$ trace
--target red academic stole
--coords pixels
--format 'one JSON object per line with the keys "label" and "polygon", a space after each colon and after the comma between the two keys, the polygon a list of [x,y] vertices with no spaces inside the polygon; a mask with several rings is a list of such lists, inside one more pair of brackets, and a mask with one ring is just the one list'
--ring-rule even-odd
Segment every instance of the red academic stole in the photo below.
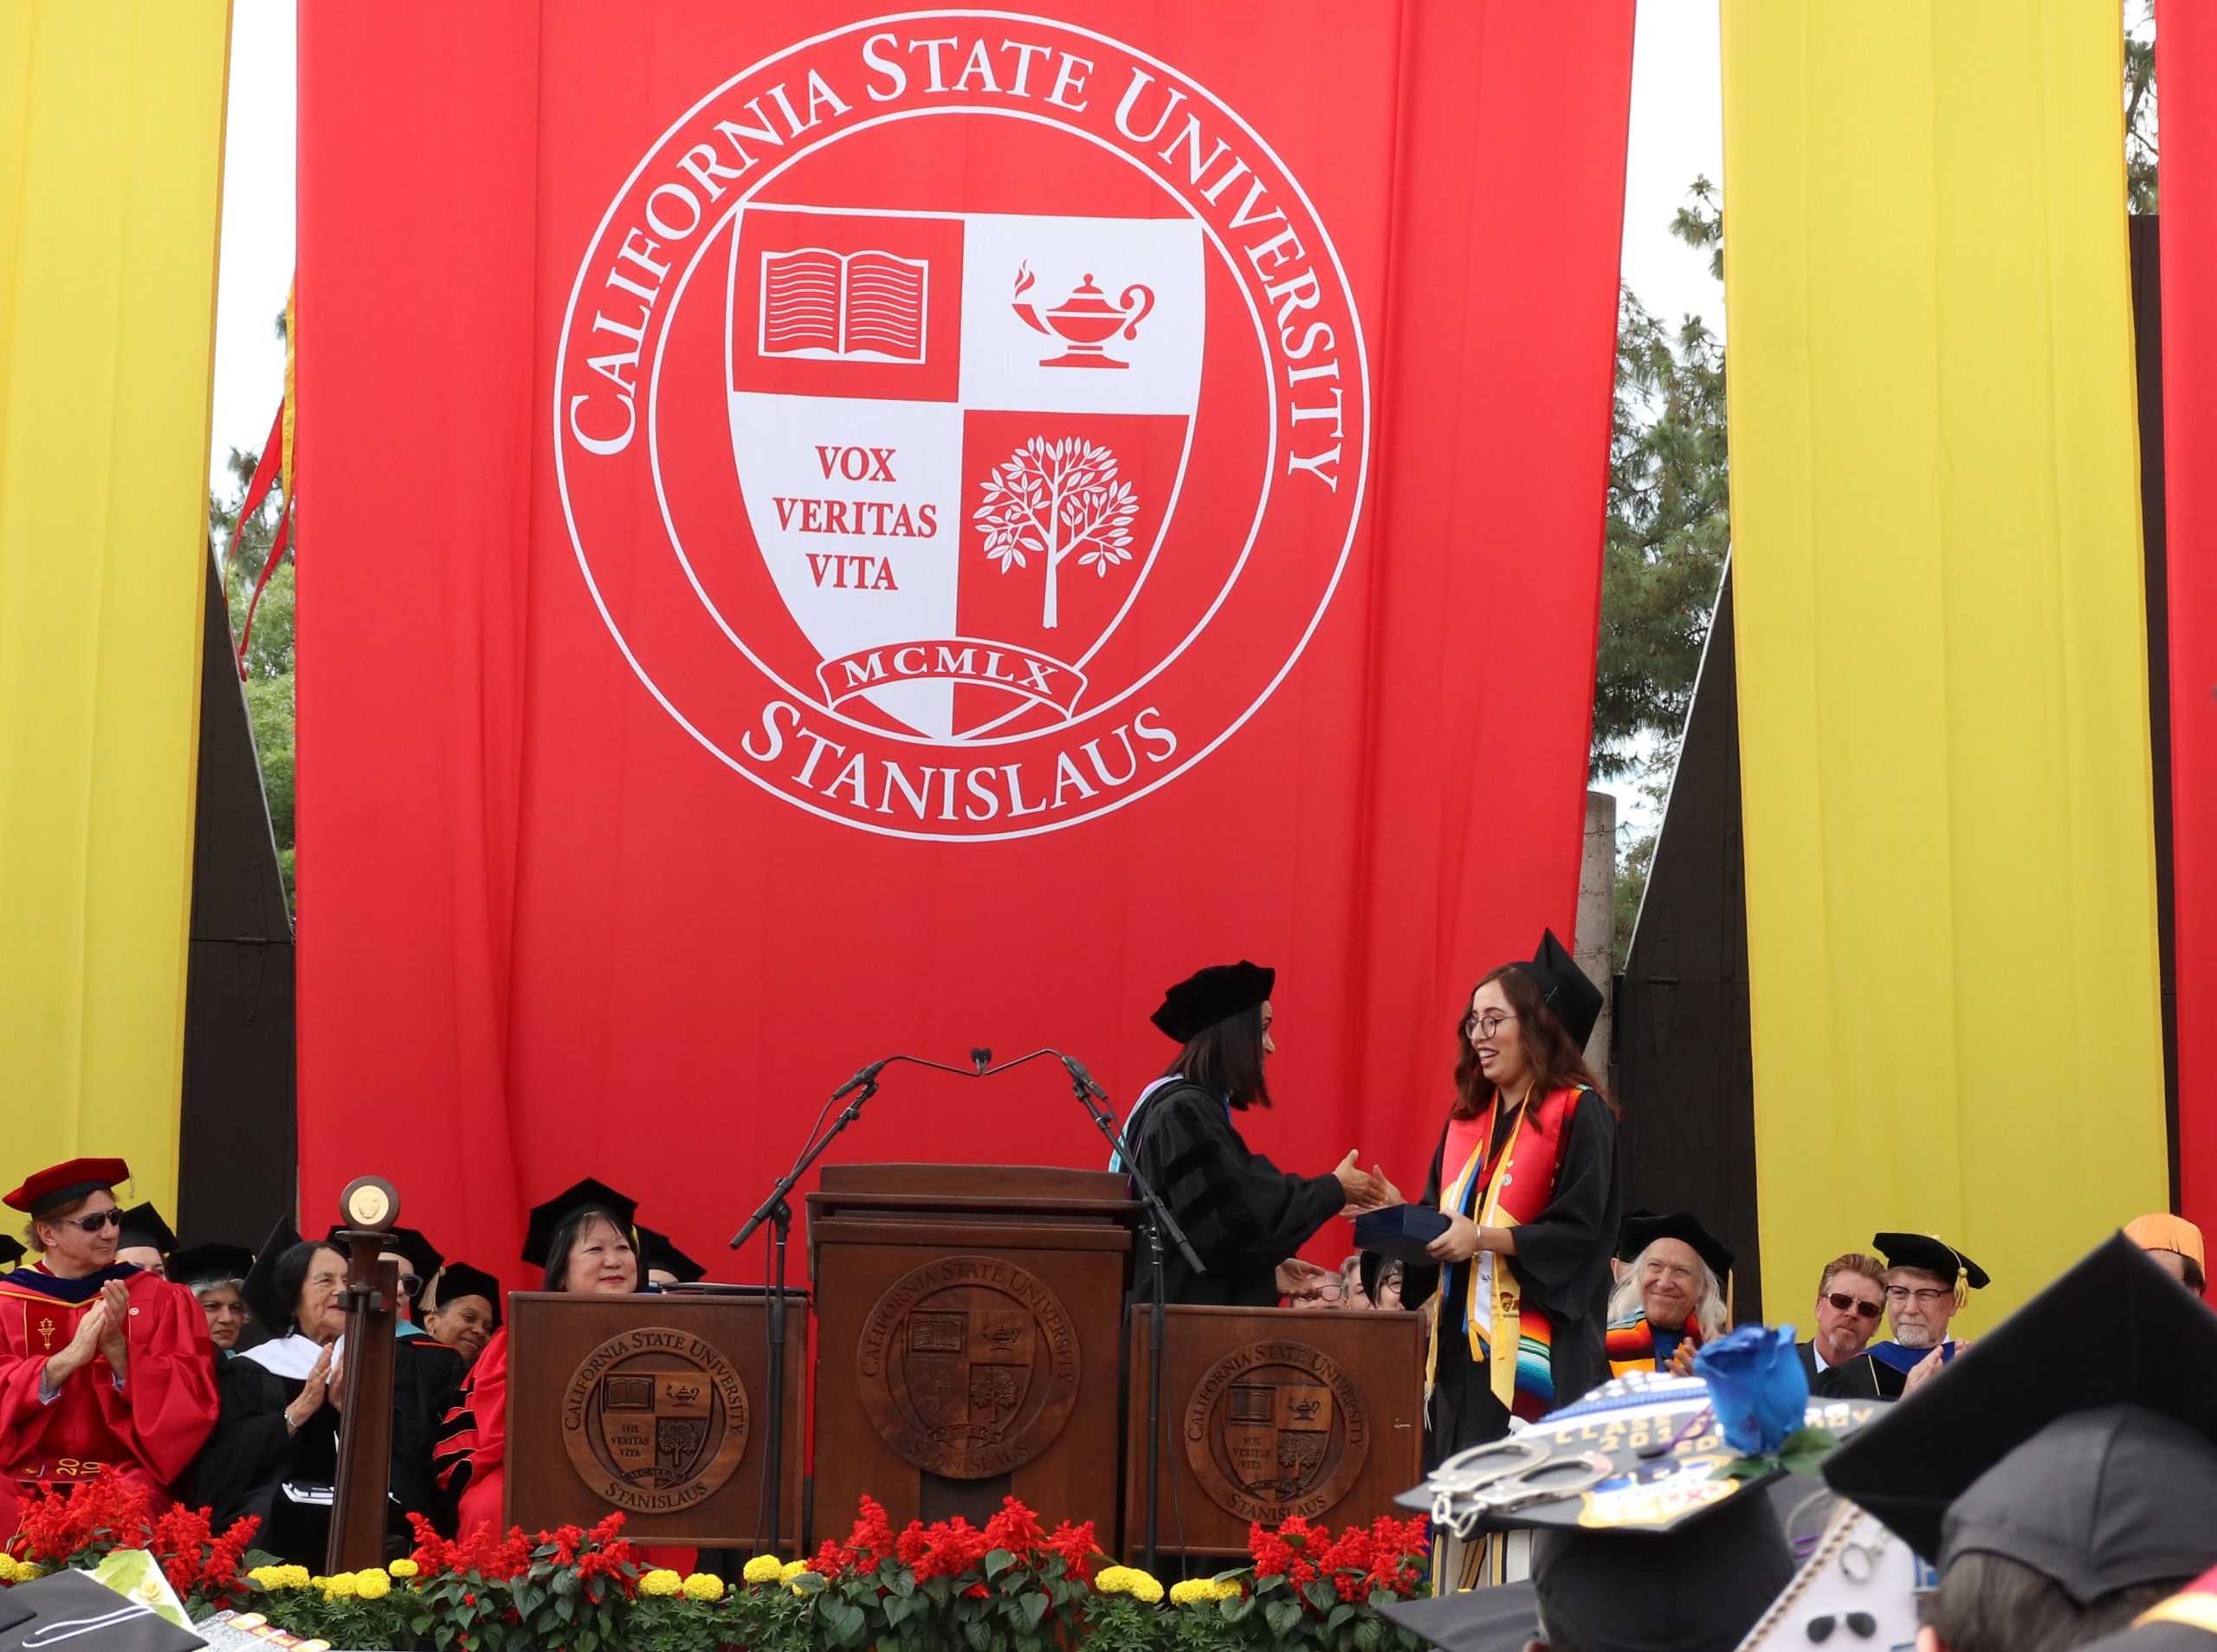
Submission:
{"label": "red academic stole", "polygon": [[[1490,1106],[1470,1157],[1452,1183],[1443,1188],[1439,1209],[1451,1213],[1464,1209],[1475,1178],[1483,1192],[1473,1209],[1472,1218],[1479,1226],[1513,1227],[1536,1219],[1552,1202],[1564,1132],[1582,1091],[1573,1087],[1549,1094],[1535,1107],[1528,1104],[1493,1161],[1482,1163],[1496,1132],[1498,1097]],[[1521,1285],[1504,1257],[1482,1252],[1465,1265],[1469,1346],[1473,1360],[1489,1364],[1491,1391],[1506,1408],[1536,1416],[1554,1406],[1550,1325],[1543,1313],[1522,1302]],[[1427,1392],[1433,1379],[1445,1302],[1436,1297],[1432,1311],[1432,1337],[1427,1361]],[[1507,1356],[1493,1357],[1496,1346]]]}

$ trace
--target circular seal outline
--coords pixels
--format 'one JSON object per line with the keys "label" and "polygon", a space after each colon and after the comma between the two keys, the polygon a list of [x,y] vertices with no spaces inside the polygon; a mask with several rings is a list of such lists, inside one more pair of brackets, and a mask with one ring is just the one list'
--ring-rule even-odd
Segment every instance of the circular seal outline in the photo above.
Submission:
{"label": "circular seal outline", "polygon": [[[1321,1517],[1344,1499],[1366,1465],[1373,1433],[1361,1395],[1336,1359],[1308,1344],[1274,1339],[1251,1342],[1227,1352],[1211,1365],[1196,1382],[1186,1404],[1181,1427],[1188,1465],[1205,1494],[1220,1509],[1243,1521],[1277,1521],[1299,1513],[1305,1518]],[[1268,1367],[1288,1368],[1302,1372],[1332,1391],[1344,1444],[1339,1459],[1313,1490],[1283,1504],[1260,1498],[1228,1481],[1212,1449],[1219,1437],[1225,1406],[1234,1381],[1244,1373]]]}
{"label": "circular seal outline", "polygon": [[[1167,61],[1114,36],[1068,22],[1022,12],[976,9],[937,8],[885,14],[824,30],[766,55],[710,89],[656,139],[616,191],[586,246],[562,319],[553,366],[551,414],[557,490],[575,558],[598,615],[629,668],[658,705],[701,746],[728,768],[780,801],[841,826],[887,836],[924,842],[995,842],[1044,835],[1113,814],[1179,778],[1229,740],[1271,698],[1302,658],[1336,595],[1363,519],[1372,444],[1373,411],[1365,331],[1351,284],[1332,236],[1296,175],[1273,147],[1231,106]],[[665,696],[624,638],[592,573],[569,494],[562,400],[572,326],[594,259],[621,207],[652,162],[691,121],[727,90],[786,58],[825,42],[876,28],[943,17],[1035,25],[1106,45],[1193,88],[1268,158],[1308,218],[1345,300],[1355,362],[1361,425],[1345,536],[1315,607],[1285,660],[1246,708],[1171,769],[1093,808],[1013,831],[950,833],[913,830],[850,817],[787,791],[725,752]]]}
{"label": "circular seal outline", "polygon": [[[737,1367],[721,1352],[695,1333],[670,1326],[637,1326],[601,1342],[579,1361],[567,1383],[562,1404],[564,1443],[573,1469],[591,1492],[630,1513],[670,1513],[693,1508],[714,1495],[729,1480],[744,1455],[751,1433],[751,1401]],[[611,1374],[621,1374],[625,1361],[648,1355],[682,1360],[699,1372],[724,1410],[725,1430],[714,1453],[693,1476],[664,1492],[649,1494],[626,1485],[620,1474],[600,1458],[593,1436],[593,1400],[601,1385]],[[704,1348],[715,1359],[715,1368],[704,1364],[693,1351]],[[652,1375],[673,1374],[665,1367],[656,1367]]]}
{"label": "circular seal outline", "polygon": [[[961,1254],[943,1256],[910,1269],[888,1286],[866,1317],[856,1345],[857,1388],[877,1436],[903,1461],[926,1472],[959,1480],[990,1478],[1028,1465],[1054,1443],[1074,1412],[1083,1378],[1083,1358],[1075,1322],[1056,1293],[1025,1268],[998,1256]],[[921,1442],[894,1390],[895,1365],[905,1359],[899,1336],[913,1311],[942,1292],[980,1289],[1005,1298],[1031,1314],[1037,1340],[1035,1365],[1040,1404],[1031,1418],[996,1449],[1007,1460],[976,1471],[933,1450],[928,1442]]]}

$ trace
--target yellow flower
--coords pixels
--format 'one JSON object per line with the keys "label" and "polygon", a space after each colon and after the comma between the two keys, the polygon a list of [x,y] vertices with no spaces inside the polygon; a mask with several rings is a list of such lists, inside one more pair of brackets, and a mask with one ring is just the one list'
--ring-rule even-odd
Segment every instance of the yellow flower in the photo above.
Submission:
{"label": "yellow flower", "polygon": [[324,1578],[321,1589],[326,1598],[352,1598],[358,1597],[359,1591],[359,1580],[355,1574],[344,1572]]}
{"label": "yellow flower", "polygon": [[320,1574],[311,1576],[306,1586],[314,1588],[320,1591],[324,1589],[328,1582],[328,1578]]}
{"label": "yellow flower", "polygon": [[13,1558],[3,1552],[0,1552],[0,1582],[12,1583],[16,1580],[17,1563]]}
{"label": "yellow flower", "polygon": [[277,1568],[279,1586],[296,1589],[312,1587],[317,1580],[312,1578],[306,1566],[295,1564],[288,1564]]}
{"label": "yellow flower", "polygon": [[420,1568],[417,1561],[409,1557],[391,1561],[386,1569],[391,1577],[404,1580],[414,1578],[419,1575]]}
{"label": "yellow flower", "polygon": [[712,1603],[721,1600],[726,1591],[726,1584],[721,1578],[714,1574],[696,1572],[687,1576],[683,1580],[682,1591],[686,1597],[694,1601]]}
{"label": "yellow flower", "polygon": [[789,1584],[809,1568],[805,1559],[796,1559],[784,1564],[779,1570],[778,1575],[779,1581]]}
{"label": "yellow flower", "polygon": [[1122,1566],[1112,1566],[1104,1569],[1095,1577],[1094,1588],[1100,1593],[1128,1595],[1144,1604],[1152,1604],[1160,1602],[1165,1595],[1161,1583],[1142,1569]]}
{"label": "yellow flower", "polygon": [[382,1599],[390,1593],[392,1584],[391,1578],[386,1571],[380,1568],[366,1568],[355,1574],[355,1581],[359,1597],[367,1600]]}
{"label": "yellow flower", "polygon": [[676,1571],[665,1568],[657,1568],[646,1572],[638,1579],[637,1591],[642,1595],[651,1597],[670,1597],[680,1593],[683,1580]]}
{"label": "yellow flower", "polygon": [[785,1571],[785,1564],[775,1554],[759,1554],[746,1562],[742,1575],[744,1582],[752,1584],[780,1581]]}
{"label": "yellow flower", "polygon": [[1168,1598],[1176,1605],[1212,1604],[1238,1592],[1238,1584],[1228,1582],[1222,1583],[1212,1578],[1188,1578],[1171,1584]]}

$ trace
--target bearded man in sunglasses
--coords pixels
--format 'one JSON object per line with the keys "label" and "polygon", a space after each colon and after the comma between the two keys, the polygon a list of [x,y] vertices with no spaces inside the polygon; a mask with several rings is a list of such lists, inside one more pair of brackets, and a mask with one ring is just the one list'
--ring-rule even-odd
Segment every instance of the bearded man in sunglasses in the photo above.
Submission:
{"label": "bearded man in sunglasses", "polygon": [[0,1276],[0,1532],[16,1530],[23,1497],[40,1488],[70,1488],[98,1478],[120,1478],[147,1491],[158,1512],[170,1503],[167,1487],[181,1477],[215,1426],[219,1409],[213,1358],[204,1313],[191,1293],[141,1268],[115,1262],[121,1222],[112,1188],[131,1174],[120,1158],[78,1158],[44,1170],[4,1196],[4,1204],[30,1218],[24,1235],[42,1260]]}
{"label": "bearded man in sunglasses", "polygon": [[1875,1256],[1850,1252],[1828,1263],[1822,1274],[1815,1306],[1816,1333],[1796,1347],[1813,1394],[1824,1398],[1879,1398],[1881,1384],[1874,1363],[1864,1354],[1878,1328],[1885,1305],[1884,1264]]}

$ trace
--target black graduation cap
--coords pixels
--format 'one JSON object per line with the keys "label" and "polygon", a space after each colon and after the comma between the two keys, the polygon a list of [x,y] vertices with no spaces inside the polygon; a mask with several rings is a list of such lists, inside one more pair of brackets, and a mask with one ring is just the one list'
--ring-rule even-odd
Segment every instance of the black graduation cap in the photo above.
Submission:
{"label": "black graduation cap", "polygon": [[86,1571],[62,1568],[30,1582],[16,1584],[0,1594],[0,1652],[15,1652],[24,1647],[94,1646],[101,1652],[193,1652],[209,1644],[204,1636],[178,1626],[150,1606],[107,1586]]}
{"label": "black graduation cap", "polygon": [[1656,1214],[1645,1207],[1639,1207],[1625,1213],[1620,1224],[1619,1241],[1614,1255],[1617,1261],[1629,1262],[1636,1256],[1639,1247],[1632,1243],[1629,1238],[1633,1224],[1652,1219]]}
{"label": "black graduation cap", "polygon": [[1151,1021],[1159,1030],[1182,1045],[1204,1030],[1265,1002],[1274,991],[1275,970],[1242,959],[1238,964],[1207,966],[1169,988]]}
{"label": "black graduation cap", "polygon": [[[443,1262],[443,1255],[417,1229],[397,1226],[386,1231],[381,1249],[391,1251],[406,1259],[407,1270],[420,1281],[428,1283],[438,1272]],[[332,1226],[326,1241],[344,1251],[348,1248],[340,1236],[348,1230],[343,1223]]]}
{"label": "black graduation cap", "polygon": [[174,1233],[152,1203],[142,1202],[120,1212],[120,1249],[137,1247],[152,1248],[165,1258],[175,1249],[177,1242]]}
{"label": "black graduation cap", "polygon": [[176,1250],[167,1260],[167,1274],[171,1281],[196,1290],[222,1283],[237,1281],[242,1287],[254,1265],[254,1253],[243,1247],[222,1243],[211,1243]]}
{"label": "black graduation cap", "polygon": [[1978,1264],[1945,1242],[1931,1236],[1911,1233],[1880,1233],[1874,1236],[1872,1244],[1890,1268],[1906,1268],[1925,1272],[1954,1283],[1960,1300],[1968,1289],[1981,1289],[1990,1283],[1989,1276]]}
{"label": "black graduation cap", "polygon": [[1529,1579],[1436,1597],[1381,1602],[1378,1610],[1389,1619],[1419,1636],[1426,1644],[1452,1652],[1520,1652],[1528,1642],[1541,1638],[1536,1584]]}
{"label": "black graduation cap", "polygon": [[531,1208],[527,1237],[521,1258],[527,1265],[546,1267],[554,1232],[569,1215],[590,1206],[611,1210],[626,1229],[635,1229],[637,1202],[589,1176],[548,1200]]}
{"label": "black graduation cap", "polygon": [[284,1255],[300,1242],[301,1237],[288,1214],[280,1217],[257,1252],[242,1287],[242,1294],[256,1320],[273,1338],[290,1335],[294,1330],[287,1307],[280,1299],[276,1285],[276,1269]]}
{"label": "black graduation cap", "polygon": [[1586,975],[1551,929],[1545,930],[1535,958],[1513,966],[1540,986],[1545,1002],[1567,1030],[1574,1042],[1582,1049],[1590,1037],[1604,1003],[1603,992]]}
{"label": "black graduation cap", "polygon": [[2081,1601],[2127,1584],[2193,1575],[2217,1561],[2217,1317],[2122,1235],[2115,1236],[1951,1363],[1945,1372],[1835,1452],[1824,1470],[1833,1488],[1873,1513],[1927,1558],[1941,1564],[1957,1552],[2000,1552],[2039,1570]]}
{"label": "black graduation cap", "polygon": [[1627,1216],[1621,1228],[1618,1255],[1626,1261],[1635,1259],[1656,1239],[1676,1239],[1691,1247],[1723,1282],[1729,1278],[1735,1263],[1735,1255],[1689,1211],[1664,1215]]}
{"label": "black graduation cap", "polygon": [[0,1235],[0,1268],[12,1268],[21,1262],[28,1254],[23,1245],[20,1242],[10,1236]]}
{"label": "black graduation cap", "polygon": [[641,1224],[636,1229],[640,1248],[640,1265],[643,1274],[650,1270],[667,1271],[681,1283],[692,1283],[706,1277],[707,1269],[677,1247],[668,1236]]}
{"label": "black graduation cap", "polygon": [[481,1296],[490,1305],[493,1324],[497,1328],[501,1322],[504,1294],[500,1282],[494,1275],[462,1262],[448,1262],[438,1276],[433,1299],[441,1310],[464,1296]]}

